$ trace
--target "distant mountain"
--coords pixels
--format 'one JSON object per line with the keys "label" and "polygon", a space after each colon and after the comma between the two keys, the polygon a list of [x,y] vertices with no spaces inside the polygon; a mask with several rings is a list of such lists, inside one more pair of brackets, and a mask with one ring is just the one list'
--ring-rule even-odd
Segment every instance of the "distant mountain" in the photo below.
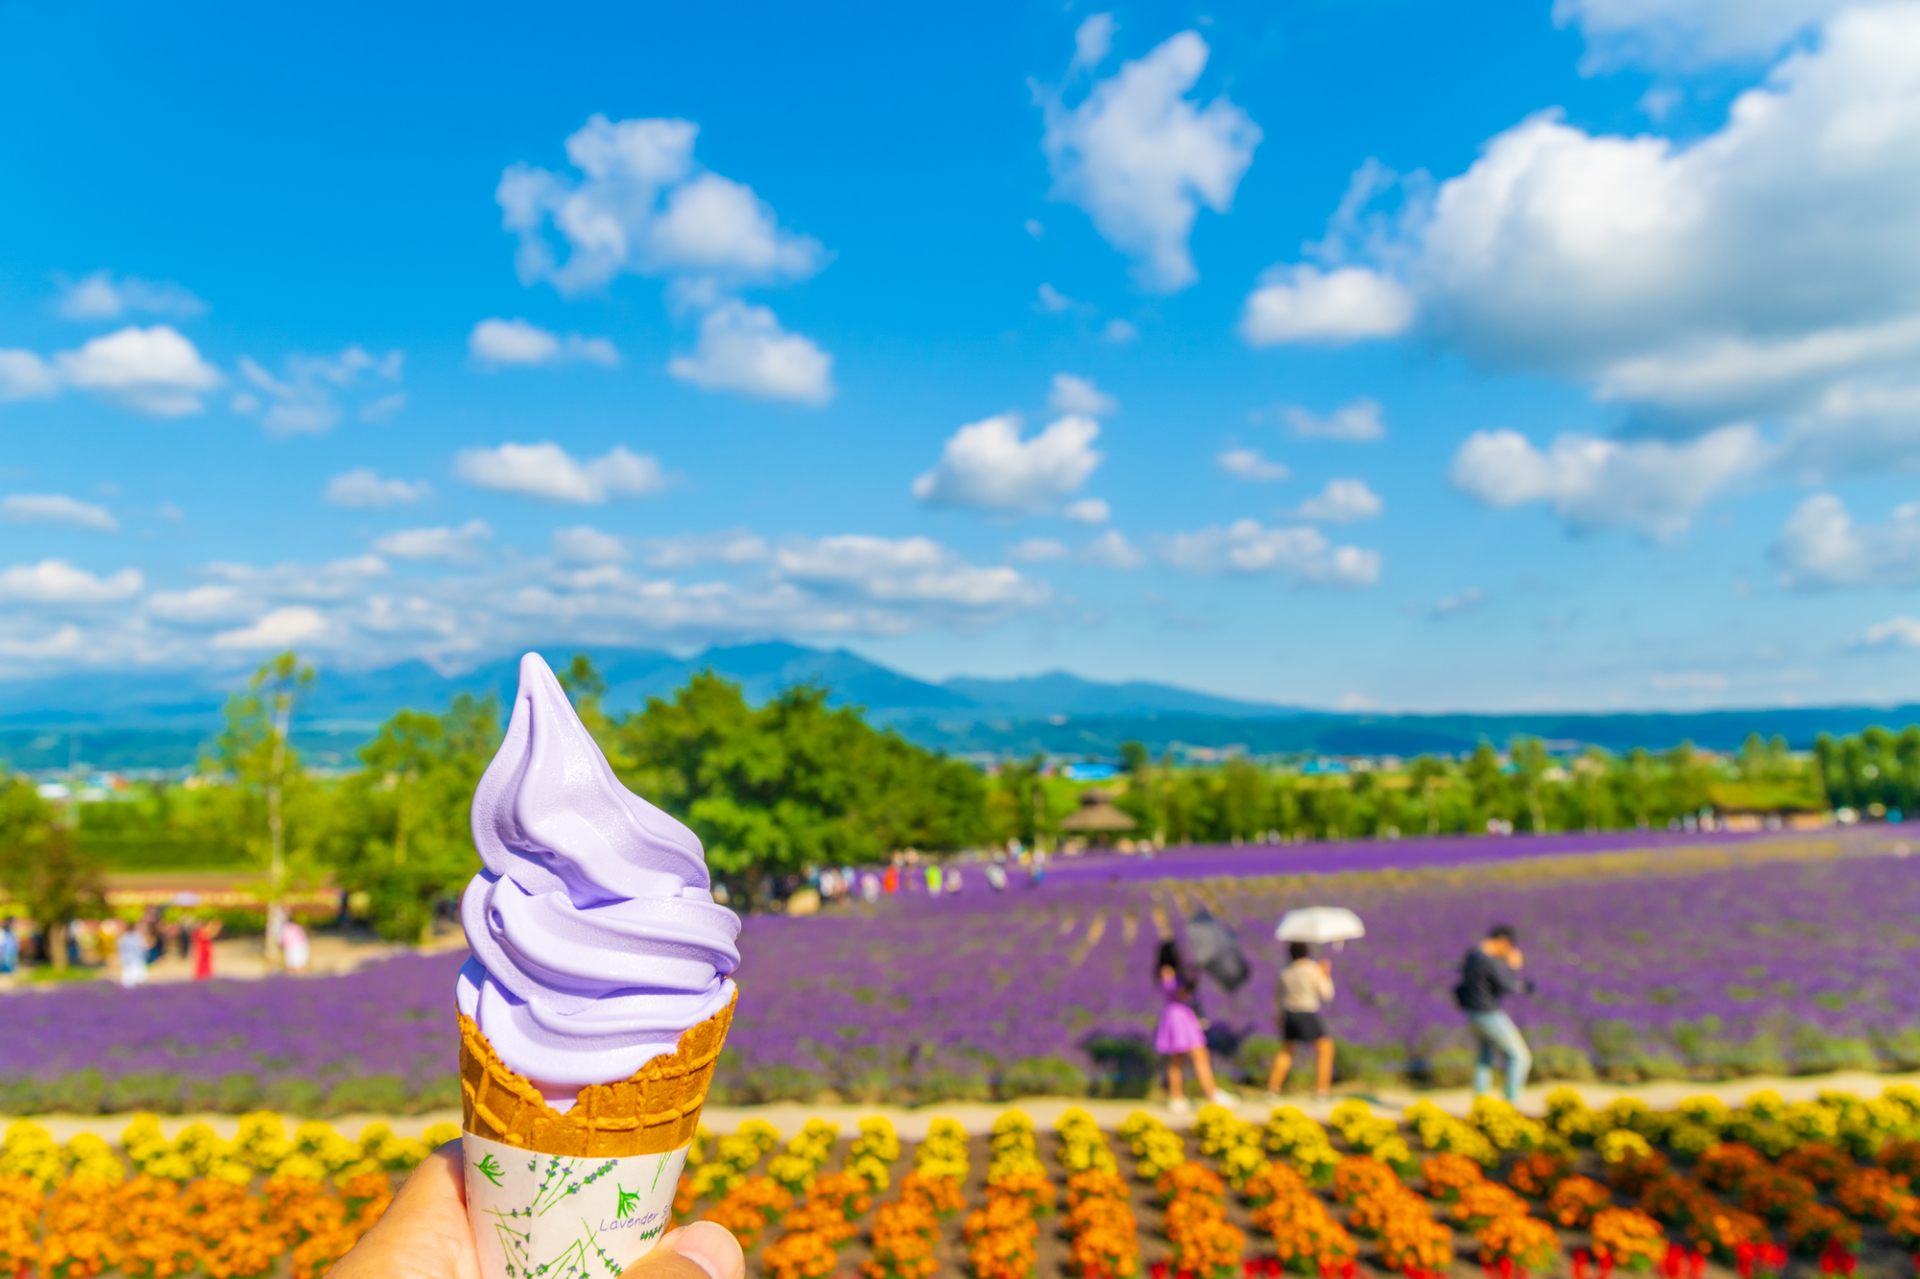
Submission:
{"label": "distant mountain", "polygon": [[[1140,740],[1156,753],[1174,746],[1244,749],[1257,754],[1411,755],[1425,752],[1458,754],[1521,734],[1543,737],[1557,750],[1667,748],[1684,740],[1714,750],[1734,750],[1750,732],[1784,736],[1794,747],[1807,747],[1817,735],[1920,722],[1920,706],[1803,708],[1620,714],[1343,714],[1244,701],[1147,681],[1107,683],[1058,672],[1009,679],[957,678],[936,684],[900,673],[849,651],[767,642],[713,647],[686,658],[651,649],[593,649],[590,654],[607,685],[607,708],[617,713],[635,710],[707,668],[738,683],[756,703],[803,682],[826,686],[835,704],[852,704],[923,744],[956,752],[1112,756],[1124,740]],[[27,769],[62,768],[74,762],[115,769],[186,766],[207,750],[219,728],[222,703],[242,678],[178,672],[139,672],[0,683],[0,763]],[[303,708],[297,737],[311,762],[345,765],[377,725],[401,708],[439,709],[461,692],[511,699],[517,674],[517,655],[448,675],[419,660],[367,671],[322,670]],[[540,649],[560,669],[577,650],[557,643]]]}
{"label": "distant mountain", "polygon": [[1034,676],[997,679],[958,677],[942,682],[945,688],[994,713],[1032,717],[1107,715],[1121,713],[1140,716],[1182,714],[1235,718],[1307,714],[1300,709],[1227,698],[1144,680],[1109,683],[1088,680],[1060,670]]}

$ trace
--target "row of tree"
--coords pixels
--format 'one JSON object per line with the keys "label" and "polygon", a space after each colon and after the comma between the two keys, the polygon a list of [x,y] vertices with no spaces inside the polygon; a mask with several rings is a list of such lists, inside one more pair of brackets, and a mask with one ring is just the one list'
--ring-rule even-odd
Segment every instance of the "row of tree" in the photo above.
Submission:
{"label": "row of tree", "polygon": [[[225,727],[192,784],[155,788],[126,803],[80,805],[65,819],[21,781],[0,788],[0,887],[47,919],[72,916],[99,898],[90,849],[123,864],[142,847],[192,850],[204,863],[254,866],[264,875],[270,897],[321,877],[367,898],[381,932],[416,938],[476,868],[469,823],[470,796],[500,740],[502,709],[494,699],[459,696],[443,712],[400,711],[359,751],[359,768],[332,776],[306,770],[290,736],[314,674],[291,653],[270,661],[227,706]],[[703,840],[713,872],[750,906],[806,867],[872,863],[909,846],[935,853],[1015,840],[1031,846],[1052,840],[1078,797],[1034,759],[1006,763],[991,776],[870,725],[856,709],[830,706],[824,690],[801,686],[755,707],[737,686],[709,673],[625,716],[609,714],[596,668],[577,656],[561,676],[580,713],[625,784],[688,822]],[[1911,810],[1920,799],[1920,728],[1820,743],[1811,761],[1756,736],[1731,763],[1705,758],[1689,748],[1556,758],[1539,739],[1516,738],[1503,753],[1485,743],[1464,760],[1422,755],[1391,771],[1322,772],[1266,767],[1242,758],[1211,768],[1180,767],[1129,743],[1117,803],[1137,820],[1140,834],[1170,842],[1330,838],[1474,832],[1502,823],[1526,832],[1662,826],[1701,812],[1731,788],[1781,806],[1870,805]]]}

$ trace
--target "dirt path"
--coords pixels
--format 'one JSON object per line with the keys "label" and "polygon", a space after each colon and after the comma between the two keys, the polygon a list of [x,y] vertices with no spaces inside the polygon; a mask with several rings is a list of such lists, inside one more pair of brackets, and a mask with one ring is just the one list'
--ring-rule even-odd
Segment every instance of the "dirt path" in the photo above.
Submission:
{"label": "dirt path", "polygon": [[[1109,1131],[1134,1110],[1147,1109],[1175,1128],[1190,1128],[1193,1117],[1172,1115],[1161,1101],[1034,1098],[1015,1102],[961,1103],[912,1108],[878,1105],[817,1105],[790,1103],[746,1107],[710,1106],[702,1117],[705,1126],[717,1132],[730,1131],[746,1118],[767,1120],[785,1136],[797,1132],[807,1119],[826,1119],[849,1131],[859,1119],[880,1114],[890,1119],[905,1142],[922,1140],[933,1117],[952,1117],[973,1133],[987,1133],[998,1114],[1015,1107],[1028,1112],[1041,1132],[1050,1132],[1062,1111],[1074,1106],[1085,1108]],[[1761,1077],[1718,1083],[1664,1082],[1631,1086],[1575,1085],[1587,1102],[1598,1107],[1620,1096],[1634,1096],[1657,1108],[1669,1107],[1686,1098],[1710,1094],[1736,1105],[1756,1091],[1771,1089],[1789,1100],[1806,1100],[1827,1089],[1872,1096],[1893,1083],[1920,1084],[1920,1074],[1847,1073],[1778,1079]],[[1416,1100],[1429,1100],[1451,1113],[1464,1114],[1473,1100],[1467,1089],[1420,1091],[1388,1088],[1337,1092],[1334,1101],[1356,1096],[1386,1115],[1397,1115]],[[83,1131],[116,1139],[129,1115],[28,1115],[63,1141]],[[328,1121],[350,1135],[372,1121],[388,1122],[401,1132],[415,1132],[434,1122],[460,1122],[458,1109],[412,1116],[348,1115]],[[237,1118],[226,1115],[187,1115],[164,1118],[169,1134],[190,1122],[205,1122],[226,1137],[233,1134]],[[1234,1109],[1246,1118],[1263,1117],[1272,1106],[1262,1095],[1242,1095]],[[1284,1099],[1324,1122],[1334,1102],[1314,1102],[1310,1097],[1291,1094]],[[1547,1093],[1561,1084],[1528,1088],[1521,1109],[1542,1114]],[[13,1117],[0,1114],[0,1126]]]}

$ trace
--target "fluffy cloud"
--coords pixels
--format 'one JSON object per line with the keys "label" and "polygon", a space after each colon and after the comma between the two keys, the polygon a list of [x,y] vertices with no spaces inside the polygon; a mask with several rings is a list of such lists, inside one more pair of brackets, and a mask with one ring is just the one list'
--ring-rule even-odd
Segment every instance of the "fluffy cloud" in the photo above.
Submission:
{"label": "fluffy cloud", "polygon": [[1274,482],[1286,479],[1292,473],[1286,465],[1269,459],[1257,449],[1245,447],[1230,447],[1218,453],[1216,461],[1221,470],[1234,478],[1254,482]]}
{"label": "fluffy cloud", "polygon": [[1716,495],[1760,468],[1771,456],[1755,429],[1743,425],[1723,428],[1695,440],[1677,443],[1656,440],[1620,441],[1573,434],[1558,436],[1544,452],[1516,431],[1478,431],[1461,445],[1450,466],[1451,483],[1484,505],[1504,509],[1531,504],[1547,504],[1572,530],[1586,531],[1625,526],[1659,540],[1684,532],[1696,512]]}
{"label": "fluffy cloud", "polygon": [[1898,616],[1871,626],[1855,640],[1853,647],[1866,649],[1891,648],[1920,649],[1920,617]]}
{"label": "fluffy cloud", "polygon": [[60,391],[60,379],[53,366],[35,352],[21,349],[0,349],[0,402],[53,397]]}
{"label": "fluffy cloud", "polygon": [[203,359],[191,341],[170,326],[158,325],[146,328],[128,327],[90,340],[76,350],[59,353],[52,362],[60,382],[116,402],[140,412],[165,417],[181,416],[201,411],[205,394],[220,384],[221,374]]}
{"label": "fluffy cloud", "polygon": [[1103,12],[1091,15],[1080,24],[1075,33],[1075,48],[1071,66],[1076,69],[1096,67],[1104,61],[1111,50],[1112,38],[1117,25],[1112,14]]}
{"label": "fluffy cloud", "polygon": [[331,628],[326,616],[312,606],[292,605],[271,610],[249,625],[215,634],[211,642],[216,649],[249,652],[279,650],[313,645],[328,638]]}
{"label": "fluffy cloud", "polygon": [[[1262,136],[1257,125],[1223,95],[1202,105],[1190,96],[1208,61],[1209,47],[1197,32],[1185,31],[1170,38],[1140,60],[1124,63],[1113,76],[1093,83],[1081,101],[1069,108],[1060,89],[1036,91],[1044,116],[1043,148],[1051,169],[1054,195],[1087,211],[1103,238],[1133,260],[1135,277],[1146,287],[1171,292],[1197,279],[1189,249],[1189,237],[1200,207],[1225,212]],[[1111,26],[1094,39],[1084,23],[1078,46],[1083,55],[1110,39]]]}
{"label": "fluffy cloud", "polygon": [[1064,518],[1078,523],[1099,524],[1107,522],[1111,517],[1111,506],[1105,499],[1095,498],[1085,498],[1070,503],[1060,512]]}
{"label": "fluffy cloud", "polygon": [[242,357],[237,367],[249,389],[236,396],[232,408],[245,416],[259,415],[263,427],[277,436],[324,433],[337,424],[343,414],[342,399],[355,403],[361,420],[376,420],[399,406],[400,398],[393,389],[402,378],[404,355],[396,350],[377,356],[355,344],[332,356],[290,355],[277,374],[250,357]]}
{"label": "fluffy cloud", "polygon": [[1061,414],[1078,414],[1093,417],[1105,416],[1115,411],[1119,405],[1115,399],[1098,388],[1092,380],[1061,371],[1053,375],[1048,402],[1051,411]]}
{"label": "fluffy cloud", "polygon": [[206,584],[180,590],[156,592],[147,598],[146,608],[154,616],[164,621],[188,625],[222,625],[240,621],[254,612],[252,597],[239,587],[228,584]]}
{"label": "fluffy cloud", "polygon": [[773,561],[776,571],[791,581],[852,591],[876,602],[936,604],[970,610],[993,609],[1040,604],[1049,596],[1047,588],[1008,566],[977,566],[968,564],[947,547],[924,537],[894,539],[852,534],[795,541],[776,550]]}
{"label": "fluffy cloud", "polygon": [[1338,585],[1370,585],[1378,581],[1381,562],[1379,551],[1332,544],[1320,530],[1309,527],[1270,527],[1250,518],[1160,538],[1158,551],[1163,562],[1183,571],[1206,574],[1279,574],[1303,583]]}
{"label": "fluffy cloud", "polygon": [[[1590,132],[1546,111],[1488,140],[1473,165],[1417,201],[1392,235],[1365,245],[1359,267],[1396,283],[1414,299],[1415,325],[1424,339],[1490,367],[1547,373],[1572,380],[1661,433],[1699,435],[1754,416],[1781,420],[1793,458],[1824,470],[1920,464],[1920,419],[1909,411],[1920,391],[1920,189],[1920,79],[1920,3],[1849,6],[1829,18],[1812,50],[1792,54],[1734,102],[1719,129],[1685,139]],[[1683,4],[1689,13],[1815,16],[1809,5],[1735,5]],[[1617,1],[1579,12],[1653,15],[1657,6]]]}
{"label": "fluffy cloud", "polygon": [[781,229],[773,212],[750,188],[697,167],[693,153],[698,127],[690,121],[670,119],[611,120],[596,114],[564,144],[577,176],[518,164],[505,170],[496,192],[505,228],[518,237],[518,269],[524,281],[546,280],[567,294],[600,287],[622,272],[653,277],[693,276],[737,283],[803,278],[817,271],[826,258],[818,242]]}
{"label": "fluffy cloud", "polygon": [[12,523],[47,523],[103,531],[113,531],[119,526],[115,517],[103,506],[60,494],[12,494],[0,499],[0,519]]}
{"label": "fluffy cloud", "polygon": [[1442,597],[1421,611],[1426,616],[1435,620],[1441,620],[1477,610],[1485,604],[1485,593],[1480,587],[1469,587],[1453,594]]}
{"label": "fluffy cloud", "polygon": [[1380,404],[1370,398],[1358,398],[1326,414],[1317,414],[1301,406],[1286,406],[1281,411],[1281,417],[1289,432],[1296,438],[1358,443],[1375,442],[1385,437],[1386,429]]}
{"label": "fluffy cloud", "polygon": [[437,526],[394,531],[380,536],[372,546],[376,553],[396,559],[457,562],[471,561],[476,558],[482,545],[492,537],[492,530],[484,520],[473,519],[460,526]]}
{"label": "fluffy cloud", "polygon": [[371,468],[357,468],[333,477],[325,488],[324,499],[334,505],[351,508],[370,509],[410,504],[424,499],[432,490],[426,481],[409,481],[381,476]]}
{"label": "fluffy cloud", "polygon": [[1038,563],[1065,559],[1069,553],[1067,546],[1057,539],[1037,537],[1022,540],[1008,549],[1006,558],[1017,563]]}
{"label": "fluffy cloud", "polygon": [[1555,0],[1553,15],[1556,24],[1577,26],[1590,45],[1585,67],[1594,71],[1629,64],[1665,69],[1689,70],[1720,63],[1748,63],[1767,58],[1846,6],[1852,0]]}
{"label": "fluffy cloud", "polygon": [[1240,324],[1241,335],[1250,345],[1263,346],[1294,342],[1342,343],[1397,336],[1412,326],[1415,299],[1405,286],[1385,275],[1365,267],[1345,266],[1326,270],[1307,264],[1270,269],[1245,302]]}
{"label": "fluffy cloud", "polygon": [[1098,466],[1102,455],[1092,447],[1100,428],[1092,419],[1075,415],[1060,417],[1030,438],[1023,438],[1020,418],[1014,414],[1002,414],[963,426],[946,442],[937,468],[918,477],[912,484],[913,495],[924,503],[1014,513],[1051,511],[1082,486]]}
{"label": "fluffy cloud", "polygon": [[555,442],[529,444],[508,443],[492,448],[472,448],[460,451],[455,460],[455,475],[476,487],[573,504],[599,504],[614,498],[647,496],[661,491],[666,486],[666,476],[657,459],[617,446],[601,457],[581,462]]}
{"label": "fluffy cloud", "polygon": [[1298,518],[1319,522],[1343,523],[1360,521],[1377,517],[1384,510],[1382,499],[1361,479],[1333,479],[1328,482],[1321,492],[1303,501],[1295,512]]}
{"label": "fluffy cloud", "polygon": [[153,282],[129,276],[117,278],[105,270],[99,270],[77,280],[58,279],[59,293],[54,306],[63,318],[80,321],[116,320],[135,312],[177,318],[188,318],[204,314],[208,308],[203,301],[177,283]]}
{"label": "fluffy cloud", "polygon": [[1129,571],[1143,566],[1146,562],[1145,557],[1128,538],[1117,530],[1110,529],[1103,532],[1089,543],[1081,553],[1081,559],[1096,566],[1123,571]]}
{"label": "fluffy cloud", "polygon": [[477,323],[468,338],[469,355],[478,363],[488,368],[582,362],[612,367],[619,363],[619,354],[611,340],[572,333],[561,335],[541,328],[522,318],[511,319],[489,318]]}
{"label": "fluffy cloud", "polygon": [[1804,588],[1909,586],[1920,582],[1920,503],[1906,503],[1894,509],[1886,523],[1863,525],[1855,521],[1840,498],[1829,493],[1807,497],[1788,518],[1772,550],[1786,585]]}
{"label": "fluffy cloud", "polygon": [[205,572],[217,582],[246,593],[251,598],[323,602],[363,598],[376,580],[389,573],[389,565],[380,556],[369,553],[312,564],[293,562],[262,566],[226,561],[209,564]]}
{"label": "fluffy cloud", "polygon": [[44,605],[99,605],[123,602],[137,595],[144,585],[143,575],[136,569],[128,568],[104,575],[97,575],[59,559],[46,559],[36,563],[16,565],[0,570],[0,601],[17,604]]}
{"label": "fluffy cloud", "polygon": [[695,351],[671,358],[667,369],[672,376],[702,387],[813,405],[826,404],[835,393],[831,377],[832,357],[805,336],[784,331],[771,309],[730,299],[715,306],[701,318]]}
{"label": "fluffy cloud", "polygon": [[768,558],[771,549],[762,537],[743,528],[714,533],[684,534],[651,540],[646,546],[645,559],[650,566],[662,569],[684,568],[703,563],[736,565],[759,561]]}
{"label": "fluffy cloud", "polygon": [[582,525],[555,530],[552,536],[552,544],[555,554],[565,560],[577,563],[593,564],[622,562],[628,558],[628,550],[622,539],[594,528]]}

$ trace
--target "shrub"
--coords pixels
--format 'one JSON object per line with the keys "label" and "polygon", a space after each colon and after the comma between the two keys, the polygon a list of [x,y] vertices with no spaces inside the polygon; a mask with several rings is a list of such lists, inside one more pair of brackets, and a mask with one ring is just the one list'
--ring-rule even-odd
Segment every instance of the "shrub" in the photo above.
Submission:
{"label": "shrub", "polygon": [[1032,1057],[1016,1061],[1001,1072],[994,1093],[1003,1100],[1031,1096],[1086,1097],[1092,1084],[1085,1068],[1078,1063],[1059,1057]]}

